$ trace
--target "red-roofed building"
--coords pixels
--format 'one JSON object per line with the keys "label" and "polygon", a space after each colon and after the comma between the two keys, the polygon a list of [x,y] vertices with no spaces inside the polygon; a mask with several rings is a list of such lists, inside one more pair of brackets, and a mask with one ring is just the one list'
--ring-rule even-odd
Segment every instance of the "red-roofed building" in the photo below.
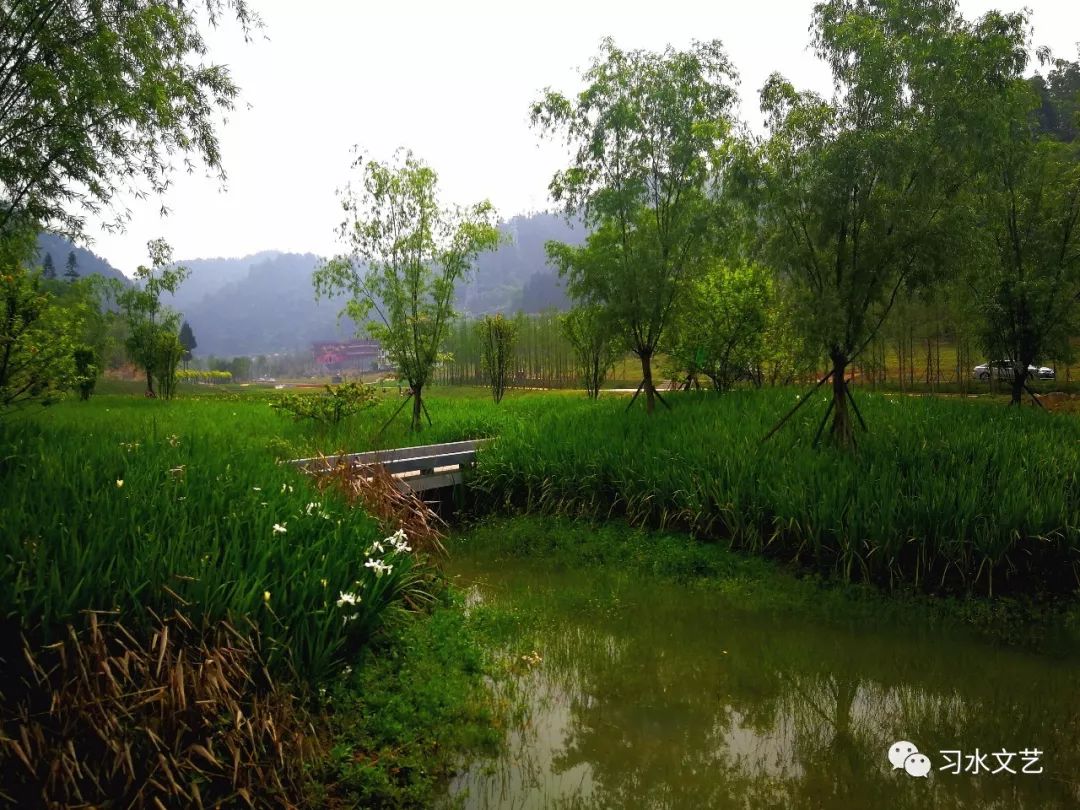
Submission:
{"label": "red-roofed building", "polygon": [[353,370],[370,371],[385,367],[386,359],[378,341],[372,340],[350,340],[348,341],[327,341],[312,343],[312,349],[315,362],[323,366],[329,371]]}

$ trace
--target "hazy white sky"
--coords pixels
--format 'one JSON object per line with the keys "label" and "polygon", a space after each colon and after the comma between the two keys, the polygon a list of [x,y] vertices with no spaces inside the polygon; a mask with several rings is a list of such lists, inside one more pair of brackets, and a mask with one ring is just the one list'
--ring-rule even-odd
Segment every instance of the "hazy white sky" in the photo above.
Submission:
{"label": "hazy white sky", "polygon": [[[241,90],[241,102],[220,130],[227,184],[197,174],[178,174],[164,201],[172,213],[162,219],[157,200],[129,202],[134,217],[123,234],[110,234],[91,227],[92,249],[128,274],[146,260],[146,241],[164,235],[180,258],[239,256],[264,249],[331,254],[335,249],[334,229],[341,217],[336,191],[349,178],[350,148],[356,143],[375,159],[388,159],[399,145],[410,148],[438,171],[444,201],[468,204],[488,197],[503,217],[551,207],[546,188],[554,170],[566,163],[562,145],[541,140],[528,123],[528,106],[546,86],[572,92],[603,36],[612,35],[621,47],[656,49],[719,37],[740,74],[741,117],[760,131],[757,93],[768,74],[779,69],[799,86],[828,91],[830,77],[807,48],[812,0],[744,0],[740,2],[549,0],[515,12],[507,2],[408,0],[379,4],[329,0],[251,0],[266,22],[265,38],[246,44],[236,30],[228,26],[209,37],[214,61],[228,65]],[[1075,0],[1030,0],[1035,43],[1049,45],[1059,57],[1076,58],[1080,29],[1080,3]],[[1020,3],[959,0],[965,16],[974,17],[993,7],[1016,8]]]}

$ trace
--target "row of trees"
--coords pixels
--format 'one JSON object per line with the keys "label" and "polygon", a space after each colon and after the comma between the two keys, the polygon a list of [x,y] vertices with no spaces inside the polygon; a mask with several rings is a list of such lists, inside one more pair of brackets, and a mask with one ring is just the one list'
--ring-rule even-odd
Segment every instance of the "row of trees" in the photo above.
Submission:
{"label": "row of trees", "polygon": [[585,90],[572,96],[549,90],[532,107],[533,122],[546,134],[564,138],[572,148],[571,163],[551,180],[551,193],[573,213],[583,212],[592,233],[583,247],[551,244],[548,251],[576,300],[597,310],[642,364],[642,390],[650,412],[655,408],[651,358],[663,349],[679,358],[690,381],[700,373],[721,389],[748,366],[767,330],[766,301],[779,294],[798,334],[829,365],[822,383],[832,380],[830,436],[840,446],[853,444],[848,370],[874,344],[898,299],[946,285],[979,314],[978,344],[992,357],[1014,362],[1013,401],[1021,400],[1029,364],[1048,354],[1066,356],[1080,290],[1080,157],[1063,113],[1075,109],[1077,65],[1038,54],[1050,77],[1034,81],[1023,77],[1029,62],[1027,13],[991,13],[969,23],[949,0],[826,1],[814,7],[811,44],[833,73],[834,93],[829,97],[798,89],[781,75],[771,76],[760,93],[768,134],[757,139],[742,131],[732,115],[735,74],[719,42],[697,43],[687,51],[624,51],[608,40],[584,76]]}
{"label": "row of trees", "polygon": [[[705,379],[722,391],[743,374],[789,380],[805,365],[827,368],[818,386],[831,382],[831,439],[843,447],[854,443],[848,376],[854,363],[873,370],[896,302],[941,294],[972,313],[976,342],[989,356],[1013,361],[1012,401],[1022,398],[1029,364],[1045,356],[1067,357],[1080,291],[1080,160],[1075,139],[1079,67],[1037,52],[1048,77],[1026,78],[1030,55],[1027,12],[991,12],[974,21],[963,19],[952,0],[824,0],[812,11],[812,47],[833,73],[831,96],[800,90],[778,73],[769,78],[759,94],[768,132],[753,138],[733,116],[736,74],[719,41],[694,43],[688,50],[624,51],[606,39],[575,95],[548,89],[531,108],[532,121],[544,135],[566,140],[571,162],[554,176],[549,189],[571,217],[583,217],[591,232],[583,245],[548,243],[547,252],[579,307],[563,331],[593,392],[611,359],[627,349],[639,358],[646,409],[655,410],[654,359],[661,353],[675,360],[688,387]],[[365,164],[361,194],[346,190],[341,235],[348,250],[316,272],[317,293],[350,295],[348,314],[359,323],[374,314],[372,328],[412,388],[414,429],[420,427],[421,393],[444,354],[454,288],[479,252],[498,245],[490,204],[443,210],[435,200],[435,173],[409,153],[397,165]]]}

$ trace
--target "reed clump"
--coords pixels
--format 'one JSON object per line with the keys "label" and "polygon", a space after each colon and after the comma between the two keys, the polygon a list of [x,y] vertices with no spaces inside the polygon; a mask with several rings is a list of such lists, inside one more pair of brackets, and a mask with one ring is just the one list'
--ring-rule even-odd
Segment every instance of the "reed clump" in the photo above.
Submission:
{"label": "reed clump", "polygon": [[300,806],[304,792],[304,768],[315,752],[311,721],[294,696],[275,685],[260,656],[257,631],[249,627],[243,633],[224,621],[207,631],[198,629],[179,611],[165,618],[151,617],[153,631],[147,638],[130,631],[114,615],[89,612],[81,630],[70,624],[63,639],[43,648],[24,642],[23,659],[7,667],[0,709],[0,799],[20,807],[77,807],[111,805],[136,808],[185,807],[279,808]]}

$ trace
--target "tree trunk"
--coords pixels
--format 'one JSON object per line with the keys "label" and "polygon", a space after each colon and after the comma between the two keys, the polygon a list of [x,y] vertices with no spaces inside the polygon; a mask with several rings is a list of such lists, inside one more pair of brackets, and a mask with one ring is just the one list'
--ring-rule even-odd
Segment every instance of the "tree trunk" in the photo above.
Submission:
{"label": "tree trunk", "polygon": [[647,414],[653,414],[655,407],[655,396],[656,390],[653,383],[651,365],[651,351],[638,353],[641,360],[643,379],[643,391],[646,397],[646,406]]}
{"label": "tree trunk", "polygon": [[835,348],[829,353],[832,361],[832,386],[833,394],[832,423],[830,431],[830,436],[834,445],[843,448],[849,448],[853,446],[854,440],[847,395],[846,368],[849,362],[846,354],[839,349]]}
{"label": "tree trunk", "polygon": [[421,396],[422,388],[421,384],[412,386],[413,396],[413,400],[411,430],[413,432],[419,432],[422,428],[421,420],[422,412],[422,401]]}
{"label": "tree trunk", "polygon": [[1011,398],[1010,405],[1021,405],[1027,373],[1027,364],[1023,363],[1018,369],[1014,369],[1013,377],[1011,387]]}
{"label": "tree trunk", "polygon": [[156,396],[155,394],[153,382],[153,376],[149,368],[146,372],[146,377],[147,385],[146,396],[152,398]]}

